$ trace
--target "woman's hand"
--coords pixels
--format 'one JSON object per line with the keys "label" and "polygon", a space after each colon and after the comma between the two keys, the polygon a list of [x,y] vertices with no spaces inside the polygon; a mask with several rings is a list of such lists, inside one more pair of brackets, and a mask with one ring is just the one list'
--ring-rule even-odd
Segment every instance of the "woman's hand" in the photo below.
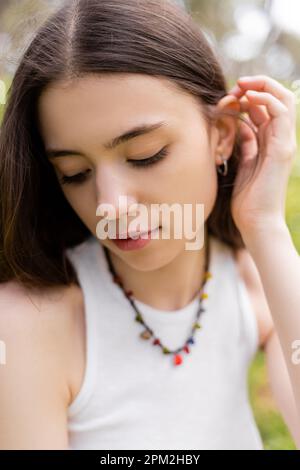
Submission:
{"label": "woman's hand", "polygon": [[[251,130],[247,124],[241,121],[240,130],[242,145],[242,158],[234,188],[231,208],[233,218],[244,240],[252,237],[260,231],[272,230],[272,225],[285,224],[285,208],[286,192],[293,161],[296,155],[296,102],[294,94],[275,80],[263,75],[249,77],[238,78],[237,85],[228,92],[240,100],[241,112],[247,113],[254,130]],[[257,167],[252,177],[248,182],[248,177],[252,174],[255,163]]]}

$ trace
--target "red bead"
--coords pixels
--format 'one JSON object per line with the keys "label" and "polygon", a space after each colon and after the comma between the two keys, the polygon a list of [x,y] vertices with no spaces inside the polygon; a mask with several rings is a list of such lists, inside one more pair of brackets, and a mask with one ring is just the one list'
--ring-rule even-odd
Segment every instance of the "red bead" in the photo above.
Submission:
{"label": "red bead", "polygon": [[190,353],[190,352],[189,348],[186,344],[183,349],[186,353]]}
{"label": "red bead", "polygon": [[154,338],[153,345],[159,345],[160,344],[160,340],[156,338],[155,340]]}
{"label": "red bead", "polygon": [[175,365],[179,365],[181,364],[183,360],[181,356],[178,354],[175,355],[173,361],[174,359],[174,363]]}
{"label": "red bead", "polygon": [[121,284],[121,280],[118,276],[114,276],[113,279],[114,282],[118,284]]}
{"label": "red bead", "polygon": [[133,295],[133,291],[125,291],[125,294],[129,297],[131,297]]}

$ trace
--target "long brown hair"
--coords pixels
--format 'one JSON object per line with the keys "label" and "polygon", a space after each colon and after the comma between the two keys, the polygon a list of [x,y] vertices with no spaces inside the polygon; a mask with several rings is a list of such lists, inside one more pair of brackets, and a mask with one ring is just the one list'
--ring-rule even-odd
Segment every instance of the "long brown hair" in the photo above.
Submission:
{"label": "long brown hair", "polygon": [[[67,2],[40,27],[24,54],[12,80],[1,127],[0,142],[0,283],[14,279],[26,286],[57,286],[78,282],[72,266],[65,255],[65,249],[82,242],[91,234],[68,203],[59,185],[53,167],[47,159],[43,143],[38,129],[37,112],[37,101],[44,88],[58,80],[77,78],[86,74],[123,73],[138,73],[167,78],[182,92],[192,94],[200,104],[206,117],[210,117],[210,105],[214,105],[227,93],[225,79],[220,65],[204,34],[189,13],[170,0],[76,0]],[[240,144],[238,136],[229,163],[229,170],[226,177],[218,176],[218,192],[215,206],[207,221],[207,231],[235,249],[244,246],[240,234],[233,221],[230,208],[233,187],[240,159]]]}

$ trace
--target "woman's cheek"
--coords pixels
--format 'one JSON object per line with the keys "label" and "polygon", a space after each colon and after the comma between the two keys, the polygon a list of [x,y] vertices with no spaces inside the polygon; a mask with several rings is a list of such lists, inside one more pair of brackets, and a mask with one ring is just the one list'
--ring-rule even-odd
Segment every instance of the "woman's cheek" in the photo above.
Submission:
{"label": "woman's cheek", "polygon": [[92,186],[87,183],[81,186],[65,188],[62,188],[64,194],[66,198],[70,205],[76,213],[81,220],[89,229],[94,231],[97,222],[96,217],[96,194],[93,190]]}

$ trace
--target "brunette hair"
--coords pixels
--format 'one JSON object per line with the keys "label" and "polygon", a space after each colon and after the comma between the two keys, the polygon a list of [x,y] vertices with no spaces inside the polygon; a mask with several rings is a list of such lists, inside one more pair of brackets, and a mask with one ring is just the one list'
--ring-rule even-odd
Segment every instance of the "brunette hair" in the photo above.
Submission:
{"label": "brunette hair", "polygon": [[[65,249],[81,243],[91,234],[68,203],[60,187],[52,165],[47,159],[43,142],[38,128],[37,111],[38,98],[47,86],[59,80],[76,79],[86,74],[123,73],[145,74],[169,79],[178,90],[194,96],[209,121],[211,114],[211,105],[215,105],[227,93],[225,80],[220,64],[204,33],[188,12],[170,0],[77,0],[65,2],[38,30],[25,52],[13,77],[1,126],[0,143],[0,283],[14,279],[26,286],[46,287],[78,283],[76,274],[65,253]],[[240,143],[237,137],[229,163],[228,175],[224,177],[218,174],[218,191],[215,206],[207,221],[207,231],[235,249],[243,247],[243,241],[232,218],[230,207],[233,187],[240,159]]]}

